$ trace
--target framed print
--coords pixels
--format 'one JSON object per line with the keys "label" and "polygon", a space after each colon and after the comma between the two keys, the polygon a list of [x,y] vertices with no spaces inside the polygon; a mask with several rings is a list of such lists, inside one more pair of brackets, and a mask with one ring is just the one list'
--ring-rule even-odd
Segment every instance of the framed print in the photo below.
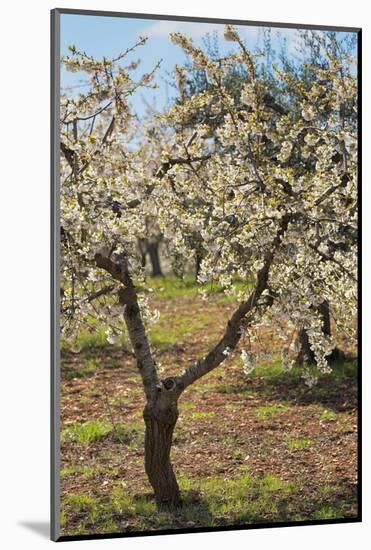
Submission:
{"label": "framed print", "polygon": [[359,264],[361,29],[352,28],[60,9],[52,10],[52,468],[52,540],[71,540],[361,521],[360,407]]}

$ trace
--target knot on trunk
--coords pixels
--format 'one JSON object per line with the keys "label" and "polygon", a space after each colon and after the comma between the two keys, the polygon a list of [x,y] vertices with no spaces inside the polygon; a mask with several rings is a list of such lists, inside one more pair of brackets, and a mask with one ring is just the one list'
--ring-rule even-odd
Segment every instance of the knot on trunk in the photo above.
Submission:
{"label": "knot on trunk", "polygon": [[166,400],[166,394],[171,401],[177,400],[184,389],[184,385],[178,377],[167,377],[163,379],[160,379],[158,384],[156,386],[157,394],[157,398],[161,393],[161,397]]}
{"label": "knot on trunk", "polygon": [[165,379],[161,382],[166,390],[171,391],[175,389],[177,384],[175,379],[171,377],[169,377]]}

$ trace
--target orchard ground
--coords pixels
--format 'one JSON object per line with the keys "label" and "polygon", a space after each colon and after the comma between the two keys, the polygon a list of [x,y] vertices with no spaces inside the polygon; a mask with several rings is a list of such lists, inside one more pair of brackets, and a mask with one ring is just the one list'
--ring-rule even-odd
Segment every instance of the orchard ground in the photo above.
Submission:
{"label": "orchard ground", "polygon": [[[238,354],[223,367],[215,370],[188,388],[180,399],[180,415],[175,431],[172,460],[183,495],[183,507],[170,511],[157,511],[151,489],[144,470],[144,425],[142,413],[145,402],[141,382],[134,359],[128,347],[115,347],[107,344],[103,333],[81,333],[77,339],[78,353],[64,346],[62,351],[61,436],[61,521],[62,535],[74,535],[219,526],[356,517],[357,512],[357,363],[344,341],[340,344],[349,359],[334,364],[332,374],[321,376],[318,384],[312,388],[305,385],[297,368],[285,373],[280,366],[279,341],[270,332],[262,331],[257,345],[276,354],[268,362],[259,364],[249,379],[244,375]],[[153,279],[150,284],[155,292],[154,304],[161,313],[159,322],[151,328],[150,337],[156,351],[156,360],[167,376],[178,373],[208,350],[222,333],[227,319],[236,305],[216,288],[209,302],[203,302],[192,282],[168,277]]]}

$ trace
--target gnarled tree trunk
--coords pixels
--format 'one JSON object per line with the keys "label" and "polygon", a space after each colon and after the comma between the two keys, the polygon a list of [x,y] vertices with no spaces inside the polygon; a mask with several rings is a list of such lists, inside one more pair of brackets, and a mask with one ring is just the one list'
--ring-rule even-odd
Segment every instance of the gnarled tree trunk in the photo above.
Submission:
{"label": "gnarled tree trunk", "polygon": [[[147,403],[143,414],[146,426],[145,435],[145,469],[150,483],[154,491],[156,502],[158,507],[173,507],[180,505],[180,493],[178,484],[173,469],[170,458],[170,454],[174,429],[178,416],[178,409],[176,400],[169,403],[160,394],[158,400]],[[161,391],[167,391],[165,388]]]}

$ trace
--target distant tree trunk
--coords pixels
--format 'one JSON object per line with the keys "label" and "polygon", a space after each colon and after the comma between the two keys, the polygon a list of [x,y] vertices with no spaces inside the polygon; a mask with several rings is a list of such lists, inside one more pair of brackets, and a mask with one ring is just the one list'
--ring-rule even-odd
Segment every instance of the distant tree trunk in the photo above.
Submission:
{"label": "distant tree trunk", "polygon": [[155,403],[147,403],[143,414],[146,426],[145,435],[145,469],[150,483],[153,488],[157,505],[159,508],[166,507],[172,507],[180,505],[180,493],[179,488],[170,459],[170,454],[174,429],[178,416],[178,409],[176,400],[169,404],[162,404],[161,399]]}
{"label": "distant tree trunk", "polygon": [[146,258],[148,252],[149,256],[152,268],[152,276],[163,276],[160,259],[159,252],[159,246],[161,238],[160,237],[156,239],[158,240],[139,239],[138,244],[141,257],[141,266],[144,268],[146,265]]}
{"label": "distant tree trunk", "polygon": [[314,354],[310,347],[309,339],[306,331],[303,327],[299,332],[298,337],[299,347],[299,351],[296,360],[297,364],[302,364],[306,362],[311,364],[315,363]]}
{"label": "distant tree trunk", "polygon": [[195,270],[195,280],[197,281],[201,266],[202,256],[199,252],[196,252],[196,258],[195,256],[196,261]]}
{"label": "distant tree trunk", "polygon": [[[300,329],[298,337],[299,345],[300,347],[296,362],[300,364],[307,362],[311,364],[315,364],[315,357],[313,351],[311,350],[308,335],[305,329]],[[331,336],[331,322],[329,302],[325,299],[320,305],[318,309],[322,317],[323,321],[323,333],[327,336]],[[333,361],[340,358],[344,358],[344,353],[336,347],[335,347],[331,354],[327,357],[327,361]]]}
{"label": "distant tree trunk", "polygon": [[331,325],[330,310],[329,303],[326,299],[319,305],[319,310],[322,316],[323,320],[323,331],[325,335],[331,336]]}
{"label": "distant tree trunk", "polygon": [[146,259],[147,247],[147,243],[146,239],[139,239],[138,242],[141,258],[141,266],[143,269],[146,265]]}
{"label": "distant tree trunk", "polygon": [[152,242],[151,241],[148,243],[147,250],[148,251],[152,267],[152,276],[154,277],[163,275],[161,267],[160,259],[159,254],[159,240]]}

